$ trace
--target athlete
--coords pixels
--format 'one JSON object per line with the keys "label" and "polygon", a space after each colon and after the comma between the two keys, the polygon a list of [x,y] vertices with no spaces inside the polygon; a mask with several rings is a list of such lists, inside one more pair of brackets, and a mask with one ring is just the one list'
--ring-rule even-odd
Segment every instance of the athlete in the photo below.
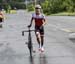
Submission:
{"label": "athlete", "polygon": [[4,16],[1,9],[0,10],[0,27],[2,27],[2,23],[4,20]]}
{"label": "athlete", "polygon": [[27,26],[29,27],[33,26],[32,25],[33,20],[35,23],[35,33],[37,41],[39,45],[39,51],[44,52],[44,46],[43,48],[44,40],[44,26],[46,23],[45,17],[44,14],[41,13],[41,6],[40,5],[36,5],[35,8],[35,13],[32,14],[31,22],[30,25]]}

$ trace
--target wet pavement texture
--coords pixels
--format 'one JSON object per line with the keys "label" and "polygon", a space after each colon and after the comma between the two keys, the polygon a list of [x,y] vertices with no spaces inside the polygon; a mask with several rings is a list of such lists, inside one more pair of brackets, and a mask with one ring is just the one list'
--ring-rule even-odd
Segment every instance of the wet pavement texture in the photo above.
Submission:
{"label": "wet pavement texture", "polygon": [[[26,44],[25,44],[27,41],[28,33],[25,33],[25,36],[22,36],[22,32],[23,30],[27,30],[27,26],[30,22],[31,18],[31,13],[25,12],[27,11],[20,10],[15,14],[6,14],[4,15],[8,18],[6,18],[4,23],[3,24],[3,28],[0,28],[0,64],[75,64],[75,41],[71,41],[68,36],[70,34],[68,33],[63,31],[62,29],[67,28],[75,28],[75,19],[74,17],[62,16],[47,16],[46,19],[47,17],[47,22],[48,22],[46,26],[45,24],[45,42],[44,44],[45,52],[41,53],[38,51],[38,45],[36,39],[35,34],[36,33],[32,32],[32,37],[34,49],[36,50],[36,53],[33,53],[33,57],[31,59],[29,56],[29,51]],[[34,29],[33,27],[34,25],[34,23],[31,29]]]}

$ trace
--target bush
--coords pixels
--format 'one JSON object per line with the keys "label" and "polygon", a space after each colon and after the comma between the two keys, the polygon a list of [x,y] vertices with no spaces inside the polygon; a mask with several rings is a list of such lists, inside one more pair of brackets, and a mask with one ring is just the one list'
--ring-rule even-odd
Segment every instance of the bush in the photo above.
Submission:
{"label": "bush", "polygon": [[21,9],[26,9],[26,5],[23,3],[11,2],[10,4],[13,10],[14,8]]}
{"label": "bush", "polygon": [[10,13],[11,7],[9,4],[5,4],[4,7],[4,8],[6,12],[6,13]]}
{"label": "bush", "polygon": [[46,14],[58,13],[58,12],[62,11],[61,4],[63,3],[59,0],[45,0],[45,2],[41,4],[43,9],[43,12]]}
{"label": "bush", "polygon": [[30,11],[34,11],[34,6],[35,5],[31,4],[27,6],[27,10]]}
{"label": "bush", "polygon": [[8,3],[0,3],[0,7],[1,7],[7,11],[8,8],[15,9],[13,8],[22,9],[26,9],[26,7],[25,3],[14,2],[10,2]]}
{"label": "bush", "polygon": [[74,12],[74,2],[70,0],[65,0],[64,3],[64,5],[65,11],[70,12]]}
{"label": "bush", "polygon": [[44,14],[48,15],[51,14],[49,5],[49,1],[47,0],[45,2],[41,4]]}
{"label": "bush", "polygon": [[43,11],[44,13],[48,15],[61,12],[75,12],[75,0],[46,0],[40,5],[42,5]]}

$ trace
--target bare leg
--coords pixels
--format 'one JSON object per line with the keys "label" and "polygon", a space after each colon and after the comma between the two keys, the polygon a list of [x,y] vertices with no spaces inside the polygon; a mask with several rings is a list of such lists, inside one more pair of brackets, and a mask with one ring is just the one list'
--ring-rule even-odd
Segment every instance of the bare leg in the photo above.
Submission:
{"label": "bare leg", "polygon": [[40,48],[40,46],[41,40],[39,31],[38,33],[36,33],[37,42],[38,42]]}
{"label": "bare leg", "polygon": [[44,35],[41,35],[41,47],[43,47],[44,41]]}

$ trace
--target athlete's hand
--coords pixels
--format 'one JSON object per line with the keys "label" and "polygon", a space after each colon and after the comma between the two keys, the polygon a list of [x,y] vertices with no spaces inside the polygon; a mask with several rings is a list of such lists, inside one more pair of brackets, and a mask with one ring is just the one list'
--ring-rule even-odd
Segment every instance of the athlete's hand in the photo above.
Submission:
{"label": "athlete's hand", "polygon": [[30,26],[32,25],[28,25],[28,28],[32,27]]}
{"label": "athlete's hand", "polygon": [[40,26],[40,28],[41,30],[43,26]]}

